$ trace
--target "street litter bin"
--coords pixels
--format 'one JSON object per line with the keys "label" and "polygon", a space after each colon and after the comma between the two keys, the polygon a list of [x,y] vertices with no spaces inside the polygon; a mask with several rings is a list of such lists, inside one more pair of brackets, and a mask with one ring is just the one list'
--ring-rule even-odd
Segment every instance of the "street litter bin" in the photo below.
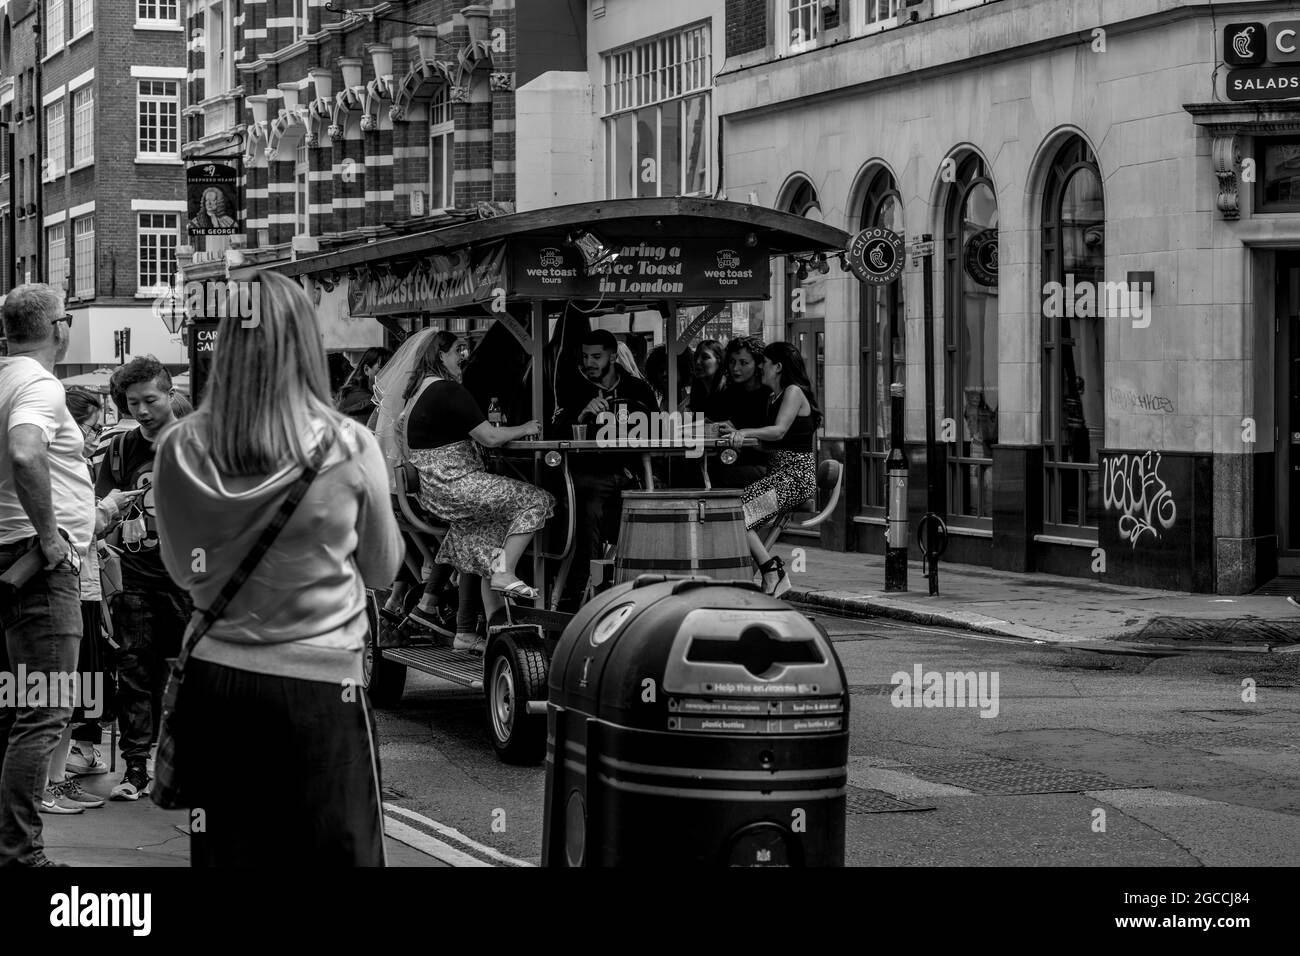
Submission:
{"label": "street litter bin", "polygon": [[849,702],[844,671],[823,628],[793,608],[750,584],[646,575],[602,593],[575,616],[558,643],[550,669],[543,865],[556,866],[843,866],[844,856]]}

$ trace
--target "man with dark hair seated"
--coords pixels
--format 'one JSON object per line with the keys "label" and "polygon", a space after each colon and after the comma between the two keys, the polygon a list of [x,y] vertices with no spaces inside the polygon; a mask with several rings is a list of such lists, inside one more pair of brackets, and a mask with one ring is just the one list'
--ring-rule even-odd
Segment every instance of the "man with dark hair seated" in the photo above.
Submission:
{"label": "man with dark hair seated", "polygon": [[[566,584],[563,603],[568,609],[575,606],[587,583],[591,559],[602,557],[602,542],[616,541],[621,514],[621,492],[636,484],[638,457],[601,452],[577,454],[569,459],[575,494],[575,556]],[[569,390],[555,416],[564,438],[572,434],[571,425],[587,425],[587,438],[595,439],[599,429],[597,419],[602,412],[616,412],[618,403],[626,404],[629,413],[657,413],[659,407],[653,391],[645,381],[622,372],[615,361],[618,343],[613,334],[604,329],[593,329],[584,336],[581,344],[583,381]]]}

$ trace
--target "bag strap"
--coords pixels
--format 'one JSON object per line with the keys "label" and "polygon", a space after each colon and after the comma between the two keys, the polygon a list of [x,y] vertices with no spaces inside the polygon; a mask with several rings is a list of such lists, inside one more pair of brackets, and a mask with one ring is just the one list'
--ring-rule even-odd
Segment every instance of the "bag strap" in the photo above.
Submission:
{"label": "bag strap", "polygon": [[401,411],[395,424],[394,435],[396,445],[403,460],[409,461],[411,457],[407,434],[409,423],[409,416],[410,412],[426,390],[434,384],[444,380],[438,376],[430,376],[411,397]]}
{"label": "bag strap", "polygon": [[302,472],[275,516],[213,602],[202,614],[201,619],[188,638],[178,658],[177,668],[182,669],[195,646],[217,620],[251,574],[264,555],[270,548],[296,509],[314,480],[334,440],[334,433],[330,429],[318,446],[309,465]]}

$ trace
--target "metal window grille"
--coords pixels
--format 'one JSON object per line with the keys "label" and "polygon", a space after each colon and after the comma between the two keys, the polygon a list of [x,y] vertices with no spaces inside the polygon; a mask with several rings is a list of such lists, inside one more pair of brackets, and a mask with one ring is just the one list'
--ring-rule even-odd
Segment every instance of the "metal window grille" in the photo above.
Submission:
{"label": "metal window grille", "polygon": [[94,100],[92,87],[88,86],[73,93],[73,165],[92,162],[94,158]]}
{"label": "metal window grille", "polygon": [[175,156],[179,150],[179,108],[178,85],[175,81],[157,80],[143,80],[139,82],[138,103],[138,154],[149,156]]}
{"label": "metal window grille", "polygon": [[169,284],[173,271],[171,267],[174,261],[178,242],[179,227],[178,216],[173,213],[140,213],[138,223],[138,287],[141,292],[156,290]]}
{"label": "metal window grille", "polygon": [[74,294],[81,299],[95,295],[95,231],[93,217],[87,216],[74,220]]}

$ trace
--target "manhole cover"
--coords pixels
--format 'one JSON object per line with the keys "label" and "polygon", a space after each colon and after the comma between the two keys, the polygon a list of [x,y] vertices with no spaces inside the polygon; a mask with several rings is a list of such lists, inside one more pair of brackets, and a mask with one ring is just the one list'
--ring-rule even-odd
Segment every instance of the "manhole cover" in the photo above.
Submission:
{"label": "manhole cover", "polygon": [[940,764],[915,765],[903,768],[908,773],[921,779],[966,789],[979,794],[1031,794],[1080,792],[1093,790],[1128,789],[1126,785],[1117,783],[1100,774],[1061,769],[1026,762],[1001,760],[985,760]]}
{"label": "manhole cover", "polygon": [[882,791],[861,788],[848,785],[846,789],[846,813],[851,814],[863,814],[889,812],[911,812],[931,810],[936,808],[900,800]]}

